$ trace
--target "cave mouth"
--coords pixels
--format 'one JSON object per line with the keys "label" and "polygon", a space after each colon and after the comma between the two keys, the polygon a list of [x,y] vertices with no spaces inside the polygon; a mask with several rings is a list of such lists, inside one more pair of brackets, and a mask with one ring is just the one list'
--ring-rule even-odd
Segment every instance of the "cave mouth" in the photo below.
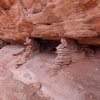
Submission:
{"label": "cave mouth", "polygon": [[36,40],[39,45],[41,54],[43,52],[55,53],[56,52],[56,48],[60,43],[60,41],[58,40],[51,40],[39,38],[34,39]]}

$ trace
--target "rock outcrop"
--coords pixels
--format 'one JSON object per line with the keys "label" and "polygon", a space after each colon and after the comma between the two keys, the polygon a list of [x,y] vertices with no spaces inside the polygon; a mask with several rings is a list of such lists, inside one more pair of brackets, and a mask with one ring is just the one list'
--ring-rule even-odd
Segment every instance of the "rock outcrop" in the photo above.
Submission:
{"label": "rock outcrop", "polygon": [[23,43],[27,37],[39,38],[58,39],[62,38],[62,37],[75,39],[79,41],[79,43],[85,44],[100,45],[100,0],[55,0],[0,0],[0,39],[13,43]]}

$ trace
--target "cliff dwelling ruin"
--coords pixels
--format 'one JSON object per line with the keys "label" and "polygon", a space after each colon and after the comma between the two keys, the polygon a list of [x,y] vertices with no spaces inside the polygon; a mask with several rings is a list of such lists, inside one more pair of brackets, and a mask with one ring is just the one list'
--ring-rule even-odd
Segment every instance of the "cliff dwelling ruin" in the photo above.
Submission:
{"label": "cliff dwelling ruin", "polygon": [[0,100],[100,100],[100,0],[0,0]]}

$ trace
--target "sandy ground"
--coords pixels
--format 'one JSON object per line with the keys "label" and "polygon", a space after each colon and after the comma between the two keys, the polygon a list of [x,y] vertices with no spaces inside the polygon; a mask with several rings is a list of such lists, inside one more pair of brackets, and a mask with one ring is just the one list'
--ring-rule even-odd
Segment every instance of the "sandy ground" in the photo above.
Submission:
{"label": "sandy ground", "polygon": [[53,53],[45,52],[37,55],[26,62],[18,68],[17,69],[15,68],[16,66],[17,61],[19,61],[21,57],[21,55],[17,56],[14,56],[12,55],[22,50],[24,48],[21,46],[15,46],[11,45],[13,46],[6,46],[0,50],[0,100],[100,100],[100,55],[99,48],[96,53],[96,54],[89,57],[83,58],[85,59],[80,59],[80,61],[73,63],[70,65],[65,67],[59,68],[55,68],[54,64],[53,66],[55,56],[57,56]]}

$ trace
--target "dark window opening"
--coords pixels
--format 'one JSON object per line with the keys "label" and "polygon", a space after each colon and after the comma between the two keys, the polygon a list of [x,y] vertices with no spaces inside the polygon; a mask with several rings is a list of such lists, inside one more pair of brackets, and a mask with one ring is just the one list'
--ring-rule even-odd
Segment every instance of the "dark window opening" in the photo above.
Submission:
{"label": "dark window opening", "polygon": [[45,51],[50,52],[55,52],[56,51],[56,47],[60,44],[60,41],[56,40],[51,40],[36,38],[38,39],[35,39],[38,43],[40,47],[40,52],[47,52]]}

